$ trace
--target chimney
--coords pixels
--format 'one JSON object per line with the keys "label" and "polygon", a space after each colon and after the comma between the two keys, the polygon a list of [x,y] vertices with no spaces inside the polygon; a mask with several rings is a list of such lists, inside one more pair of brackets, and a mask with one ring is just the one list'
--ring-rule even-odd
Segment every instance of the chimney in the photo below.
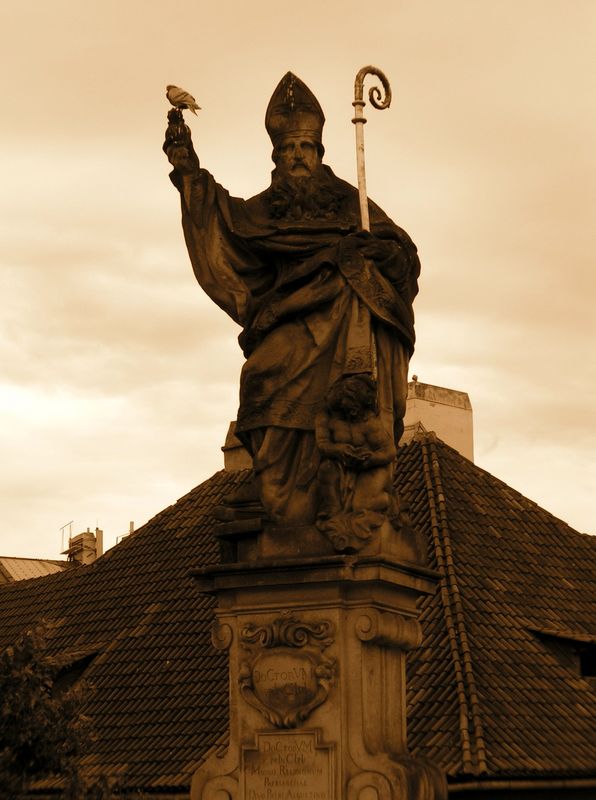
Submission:
{"label": "chimney", "polygon": [[418,430],[435,432],[438,437],[473,462],[473,420],[472,407],[467,393],[419,382],[415,374],[408,385],[407,405],[404,420],[404,432],[400,443],[405,444],[411,440]]}
{"label": "chimney", "polygon": [[88,527],[85,532],[79,534],[73,537],[69,537],[69,543],[68,547],[62,554],[67,556],[69,561],[85,565],[90,564],[103,553],[103,531],[97,527],[93,534]]}
{"label": "chimney", "polygon": [[98,558],[103,555],[104,550],[103,549],[103,530],[96,527],[95,532],[96,556]]}

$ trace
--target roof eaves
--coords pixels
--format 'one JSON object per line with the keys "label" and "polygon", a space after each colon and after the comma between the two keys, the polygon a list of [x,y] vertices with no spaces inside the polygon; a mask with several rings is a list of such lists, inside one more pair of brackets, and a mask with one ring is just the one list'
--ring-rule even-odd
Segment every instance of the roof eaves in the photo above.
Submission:
{"label": "roof eaves", "polygon": [[567,629],[543,627],[538,627],[534,625],[527,625],[529,631],[540,636],[574,642],[579,642],[585,644],[596,644],[596,635],[586,634],[585,632],[573,631]]}
{"label": "roof eaves", "polygon": [[435,434],[428,434],[421,443],[424,479],[428,494],[432,539],[438,568],[443,576],[441,580],[441,602],[447,630],[450,652],[456,680],[459,711],[459,728],[461,740],[463,774],[480,774],[488,772],[485,743],[477,688],[475,680],[460,591],[457,579],[450,537],[445,495],[441,477],[440,461],[437,448],[437,440]]}
{"label": "roof eaves", "polygon": [[546,790],[550,792],[560,790],[579,790],[596,788],[596,777],[580,778],[565,778],[554,777],[550,778],[496,779],[449,783],[449,796],[458,796],[465,793],[482,791],[491,792],[500,791],[510,793],[531,790],[531,791]]}

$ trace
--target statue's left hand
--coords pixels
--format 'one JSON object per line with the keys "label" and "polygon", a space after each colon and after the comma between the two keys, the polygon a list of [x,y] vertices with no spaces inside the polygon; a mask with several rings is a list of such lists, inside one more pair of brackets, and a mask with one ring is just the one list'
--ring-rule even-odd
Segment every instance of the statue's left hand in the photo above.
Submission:
{"label": "statue's left hand", "polygon": [[361,231],[348,235],[344,241],[344,246],[351,250],[359,251],[364,257],[376,261],[382,261],[387,259],[394,255],[395,248],[392,242],[385,239],[381,239],[367,231]]}

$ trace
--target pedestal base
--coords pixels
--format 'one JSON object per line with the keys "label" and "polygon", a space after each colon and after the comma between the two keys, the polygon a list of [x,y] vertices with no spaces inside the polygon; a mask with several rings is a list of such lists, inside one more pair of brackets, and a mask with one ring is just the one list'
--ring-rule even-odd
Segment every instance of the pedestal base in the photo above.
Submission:
{"label": "pedestal base", "polygon": [[406,747],[405,652],[420,643],[420,631],[416,616],[416,600],[434,590],[437,575],[419,564],[378,554],[338,555],[270,559],[228,564],[193,572],[201,590],[218,595],[213,645],[230,651],[230,741],[226,757],[211,756],[193,778],[192,800],[439,800],[447,796],[444,778],[436,767],[410,758]]}

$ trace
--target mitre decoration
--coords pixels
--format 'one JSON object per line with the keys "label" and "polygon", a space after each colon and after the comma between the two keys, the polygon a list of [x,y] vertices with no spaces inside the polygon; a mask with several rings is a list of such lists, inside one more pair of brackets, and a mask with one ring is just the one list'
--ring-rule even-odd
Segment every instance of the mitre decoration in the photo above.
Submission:
{"label": "mitre decoration", "polygon": [[298,134],[312,136],[320,145],[322,142],[322,131],[325,119],[321,106],[312,92],[298,77],[291,72],[287,72],[276,87],[270,100],[265,117],[265,126],[274,146],[287,134]]}

